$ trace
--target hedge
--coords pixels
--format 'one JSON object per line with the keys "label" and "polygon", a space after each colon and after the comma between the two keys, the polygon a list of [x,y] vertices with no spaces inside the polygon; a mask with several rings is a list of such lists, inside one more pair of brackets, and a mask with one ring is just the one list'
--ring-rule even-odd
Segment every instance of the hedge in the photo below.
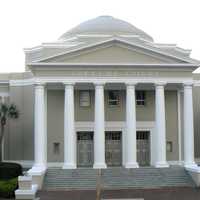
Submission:
{"label": "hedge", "polygon": [[12,163],[0,162],[0,180],[8,180],[19,176],[22,175],[22,167],[21,165],[16,163]]}
{"label": "hedge", "polygon": [[14,179],[6,180],[0,180],[0,197],[9,198],[14,197],[14,191],[17,189],[18,185],[18,178],[12,178]]}

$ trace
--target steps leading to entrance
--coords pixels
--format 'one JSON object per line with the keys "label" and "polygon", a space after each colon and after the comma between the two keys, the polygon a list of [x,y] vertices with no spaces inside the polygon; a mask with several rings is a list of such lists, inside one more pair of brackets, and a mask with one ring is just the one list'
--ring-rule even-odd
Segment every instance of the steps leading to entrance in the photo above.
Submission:
{"label": "steps leading to entrance", "polygon": [[[195,185],[190,176],[185,170],[181,167],[159,168],[161,169],[150,167],[146,167],[142,168],[135,169],[115,168],[102,169],[101,182],[103,189],[114,189],[137,188],[149,188],[172,187],[174,186],[179,187],[194,187]],[[50,190],[54,190],[87,189],[95,189],[97,180],[97,170],[93,169],[71,169],[49,168],[44,180],[44,184],[43,189]]]}

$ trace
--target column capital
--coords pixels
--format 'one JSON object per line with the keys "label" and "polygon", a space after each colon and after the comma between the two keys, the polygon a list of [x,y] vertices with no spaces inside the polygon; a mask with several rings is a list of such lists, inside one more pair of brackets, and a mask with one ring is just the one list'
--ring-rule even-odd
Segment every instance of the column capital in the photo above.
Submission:
{"label": "column capital", "polygon": [[164,86],[168,83],[165,81],[158,81],[154,82],[154,84],[157,88],[157,85],[159,87],[160,86]]}
{"label": "column capital", "polygon": [[46,82],[39,81],[35,81],[34,84],[35,87],[44,87],[46,84]]}
{"label": "column capital", "polygon": [[75,82],[71,81],[65,81],[61,83],[65,86],[74,86],[75,84]]}
{"label": "column capital", "polygon": [[106,83],[103,81],[95,81],[97,82],[93,82],[94,86],[104,86]]}
{"label": "column capital", "polygon": [[124,83],[126,84],[124,85],[129,86],[135,86],[139,83],[136,81],[129,81]]}
{"label": "column capital", "polygon": [[183,86],[186,87],[193,87],[193,83],[194,85],[193,81],[189,81],[187,82],[183,82]]}

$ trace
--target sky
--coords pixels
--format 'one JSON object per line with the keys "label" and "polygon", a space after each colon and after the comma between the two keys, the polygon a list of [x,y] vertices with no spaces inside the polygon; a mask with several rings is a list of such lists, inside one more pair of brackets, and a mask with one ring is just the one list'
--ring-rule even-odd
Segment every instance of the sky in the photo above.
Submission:
{"label": "sky", "polygon": [[140,29],[141,29],[153,37],[155,42],[160,43],[174,43],[183,48],[192,49],[191,57],[200,60],[200,0],[16,0],[0,0],[0,72],[22,72],[25,68],[25,58],[23,48],[27,48],[37,46],[44,42],[51,42],[55,41],[64,33],[71,28],[86,20],[102,15],[109,15],[129,22]]}

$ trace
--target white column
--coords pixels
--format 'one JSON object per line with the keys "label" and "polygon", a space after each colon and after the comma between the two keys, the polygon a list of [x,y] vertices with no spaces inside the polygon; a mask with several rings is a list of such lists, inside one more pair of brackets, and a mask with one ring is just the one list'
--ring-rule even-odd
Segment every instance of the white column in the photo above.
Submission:
{"label": "white column", "polygon": [[181,110],[182,110],[181,107],[181,103],[182,95],[183,91],[181,90],[177,90],[177,109],[178,115],[177,113],[178,121],[178,141],[179,161],[180,165],[182,162],[182,134],[181,136],[182,130],[182,126],[181,113],[182,115]]}
{"label": "white column", "polygon": [[160,82],[155,84],[156,89],[155,100],[155,112],[156,130],[156,151],[157,151],[155,167],[169,167],[168,163],[166,161],[166,128],[165,109],[165,102],[164,87],[166,83]]}
{"label": "white column", "polygon": [[46,169],[47,165],[47,140],[46,121],[46,112],[45,91],[46,93],[45,85],[41,83],[37,83],[36,85],[35,83],[35,100],[34,119],[34,148],[35,162],[33,168],[34,169],[35,169],[38,171],[43,171]]}
{"label": "white column", "polygon": [[136,107],[135,100],[136,102],[135,95],[135,83],[128,83],[126,87],[126,160],[125,167],[128,168],[136,168],[138,167],[137,158],[137,151],[136,132]]}
{"label": "white column", "polygon": [[184,166],[187,167],[192,167],[196,166],[195,162],[194,161],[194,136],[193,117],[193,104],[192,83],[184,83]]}
{"label": "white column", "polygon": [[64,83],[65,85],[65,90],[64,109],[64,162],[63,169],[72,169],[76,168],[76,138],[74,116],[74,83]]}
{"label": "white column", "polygon": [[102,83],[95,83],[95,110],[94,129],[94,163],[93,167],[96,168],[106,168],[105,157],[105,138],[104,115],[105,115],[104,110],[104,84]]}

